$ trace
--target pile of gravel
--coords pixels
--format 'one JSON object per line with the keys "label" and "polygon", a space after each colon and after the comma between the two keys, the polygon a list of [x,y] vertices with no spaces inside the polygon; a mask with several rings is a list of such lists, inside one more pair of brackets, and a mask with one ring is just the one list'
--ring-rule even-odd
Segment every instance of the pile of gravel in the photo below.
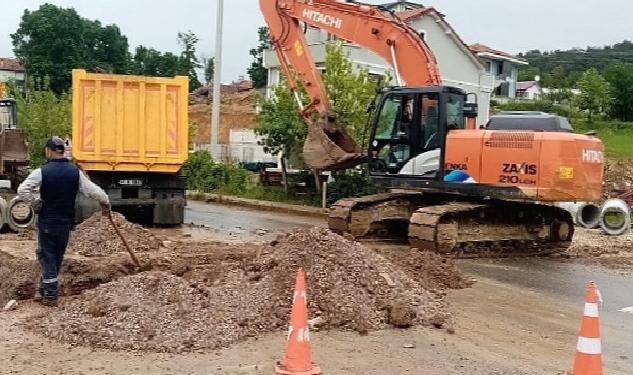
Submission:
{"label": "pile of gravel", "polygon": [[155,271],[122,278],[88,291],[62,305],[60,309],[32,323],[34,329],[49,337],[76,344],[115,349],[179,352],[223,347],[237,341],[264,333],[287,328],[296,272],[302,266],[307,273],[307,288],[310,318],[319,317],[325,328],[351,329],[363,333],[392,326],[405,327],[416,325],[442,326],[449,317],[442,287],[438,286],[431,291],[426,289],[403,270],[369,248],[322,229],[299,231],[281,237],[271,245],[259,249],[253,258],[243,258],[230,269],[225,269],[207,282],[195,273],[209,272],[213,265],[209,264],[207,269],[192,269],[180,278],[166,271]]}
{"label": "pile of gravel", "polygon": [[[122,242],[113,228],[108,218],[97,213],[92,216],[77,226],[70,236],[68,251],[72,253],[80,254],[87,257],[104,257],[112,254],[126,251]],[[127,221],[123,215],[116,213],[112,213],[115,222],[134,252],[139,252],[156,251],[160,246],[160,240],[150,232],[141,226]]]}

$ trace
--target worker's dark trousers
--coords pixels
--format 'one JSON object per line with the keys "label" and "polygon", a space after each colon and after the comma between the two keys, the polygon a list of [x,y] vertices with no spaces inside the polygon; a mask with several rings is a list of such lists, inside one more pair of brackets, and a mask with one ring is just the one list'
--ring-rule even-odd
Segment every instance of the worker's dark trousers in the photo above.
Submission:
{"label": "worker's dark trousers", "polygon": [[56,300],[58,296],[58,277],[69,238],[69,234],[72,228],[72,224],[60,223],[46,223],[38,222],[38,242],[37,255],[42,271],[42,276],[40,286],[40,292],[43,299],[52,300]]}

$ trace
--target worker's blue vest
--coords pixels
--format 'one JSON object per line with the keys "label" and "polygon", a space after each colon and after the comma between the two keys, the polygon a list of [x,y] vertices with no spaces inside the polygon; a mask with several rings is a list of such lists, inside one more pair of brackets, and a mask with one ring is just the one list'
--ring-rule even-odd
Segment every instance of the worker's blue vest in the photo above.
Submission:
{"label": "worker's blue vest", "polygon": [[75,215],[75,202],[79,187],[79,169],[73,164],[66,159],[62,159],[53,159],[41,167],[42,175],[42,182],[40,190],[41,196],[43,203],[40,211],[38,220],[43,223],[55,224],[56,223],[73,223]]}

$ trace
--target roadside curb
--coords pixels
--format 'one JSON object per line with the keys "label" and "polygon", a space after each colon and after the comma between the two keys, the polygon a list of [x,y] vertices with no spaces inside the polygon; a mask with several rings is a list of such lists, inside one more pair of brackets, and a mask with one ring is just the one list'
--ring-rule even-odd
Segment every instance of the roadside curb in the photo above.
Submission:
{"label": "roadside curb", "polygon": [[241,206],[260,209],[262,210],[289,213],[307,216],[323,217],[324,219],[328,214],[328,209],[299,205],[276,202],[251,199],[232,196],[208,193],[201,193],[193,191],[187,191],[187,198],[196,201],[201,201],[221,203],[223,204]]}

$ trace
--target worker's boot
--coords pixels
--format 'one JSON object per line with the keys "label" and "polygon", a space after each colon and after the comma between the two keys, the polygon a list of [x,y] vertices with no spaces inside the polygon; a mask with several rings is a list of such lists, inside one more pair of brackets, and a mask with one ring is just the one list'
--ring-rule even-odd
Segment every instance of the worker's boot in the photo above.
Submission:
{"label": "worker's boot", "polygon": [[46,306],[57,306],[58,302],[58,286],[57,279],[52,280],[43,280],[40,284],[40,289],[39,287],[41,298],[40,303]]}

